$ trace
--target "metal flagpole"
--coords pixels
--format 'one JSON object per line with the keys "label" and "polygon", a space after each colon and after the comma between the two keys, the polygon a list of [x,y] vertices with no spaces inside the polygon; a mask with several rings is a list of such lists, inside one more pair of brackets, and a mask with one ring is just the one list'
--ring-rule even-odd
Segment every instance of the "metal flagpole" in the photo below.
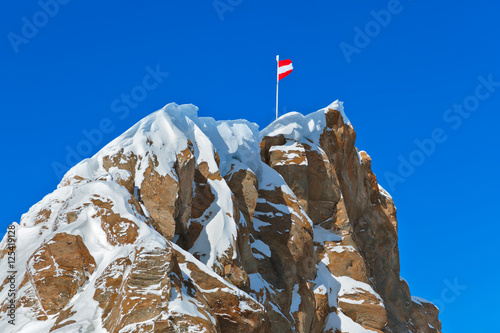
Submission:
{"label": "metal flagpole", "polygon": [[278,119],[278,101],[279,77],[279,55],[276,56],[277,66],[277,78],[276,95],[276,119]]}

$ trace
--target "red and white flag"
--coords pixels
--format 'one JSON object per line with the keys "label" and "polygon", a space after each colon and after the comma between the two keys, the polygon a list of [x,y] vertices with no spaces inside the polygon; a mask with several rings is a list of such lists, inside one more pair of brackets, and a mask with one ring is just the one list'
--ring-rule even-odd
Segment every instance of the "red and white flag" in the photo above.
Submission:
{"label": "red and white flag", "polygon": [[290,59],[285,59],[287,60],[279,60],[278,63],[278,81],[290,74],[293,70],[293,68],[292,63]]}
{"label": "red and white flag", "polygon": [[290,74],[293,70],[293,68],[292,63],[290,59],[283,60],[279,60],[279,55],[277,55],[276,58],[278,66],[277,71],[276,95],[276,119],[278,119],[278,99],[279,85],[279,81]]}

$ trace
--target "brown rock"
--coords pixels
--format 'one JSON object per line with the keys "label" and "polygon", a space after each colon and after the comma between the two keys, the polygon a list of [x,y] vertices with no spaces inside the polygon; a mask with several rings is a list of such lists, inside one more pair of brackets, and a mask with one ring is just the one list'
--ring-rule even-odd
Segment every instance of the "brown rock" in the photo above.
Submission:
{"label": "brown rock", "polygon": [[192,208],[191,218],[196,219],[202,217],[203,213],[210,207],[215,198],[215,196],[212,192],[206,176],[203,174],[208,172],[203,172],[198,167],[195,172],[194,180],[195,184],[194,199],[193,197]]}
{"label": "brown rock", "polygon": [[257,203],[258,193],[258,180],[256,175],[251,170],[241,169],[234,172],[232,168],[225,177],[227,183],[236,198],[237,205],[244,217],[247,223],[252,223],[253,217]]}
{"label": "brown rock", "polygon": [[327,242],[325,249],[325,255],[329,260],[327,267],[332,274],[336,276],[347,276],[362,282],[369,283],[367,272],[364,260],[356,250],[352,247],[340,246],[332,242]]}
{"label": "brown rock", "polygon": [[298,311],[293,311],[295,309],[292,309],[292,314],[296,322],[296,327],[299,333],[309,333],[316,317],[316,299],[310,283],[304,280],[302,280],[298,285],[298,294],[300,297],[300,302],[298,307]]}
{"label": "brown rock", "polygon": [[[213,323],[211,319],[215,316],[204,299],[198,292],[190,280],[184,280],[175,255],[170,248],[147,251],[139,249],[132,261],[125,258],[118,259],[108,266],[96,282],[96,290],[94,297],[103,309],[103,318],[104,326],[110,333],[117,333],[125,326],[135,324],[138,331],[153,332],[184,331],[188,328],[194,329],[196,327],[203,331],[210,332],[218,332],[217,323]],[[182,313],[169,311],[168,307],[169,301],[184,297],[195,298],[197,308],[201,315],[196,317]],[[168,312],[168,318],[163,318],[162,314]],[[126,269],[131,270],[127,275],[123,274]],[[188,294],[183,294],[185,290]]]}
{"label": "brown rock", "polygon": [[70,308],[62,310],[58,315],[56,321],[55,325],[50,329],[50,333],[51,332],[69,325],[75,323],[76,321],[71,319],[71,317],[76,313],[73,311],[71,306]]}
{"label": "brown rock", "polygon": [[117,182],[121,185],[125,187],[129,192],[129,193],[134,194],[134,190],[135,186],[134,182],[136,170],[136,166],[139,159],[134,153],[124,154],[124,150],[122,149],[113,156],[103,156],[103,167],[107,172],[111,167],[115,167],[129,172],[131,177],[124,179],[118,179]]}
{"label": "brown rock", "polygon": [[51,240],[45,243],[40,247],[36,251],[30,258],[28,262],[28,274],[37,294],[43,308],[47,314],[56,314],[65,307],[65,306],[94,271],[96,265],[94,260],[88,251],[80,236],[76,236],[63,233],[58,233]]}
{"label": "brown rock", "polygon": [[155,229],[167,239],[172,240],[176,229],[176,205],[180,186],[178,182],[168,174],[164,176],[159,174],[155,168],[158,164],[155,156],[154,160],[150,157],[148,161],[148,166],[144,173],[144,179],[141,185],[140,198],[153,218],[153,225]]}
{"label": "brown rock", "polygon": [[253,299],[242,294],[240,295],[230,291],[227,286],[216,278],[208,274],[202,270],[196,265],[190,262],[184,261],[181,255],[178,255],[179,263],[185,264],[191,273],[191,278],[196,285],[198,290],[204,297],[219,321],[221,332],[238,332],[247,333],[245,332],[260,333],[269,332],[269,325],[267,317],[262,306]]}
{"label": "brown rock", "polygon": [[[240,169],[234,172],[234,164],[231,169],[225,177],[225,179],[233,194],[234,218],[238,226],[238,234],[237,243],[239,255],[239,261],[246,272],[253,273],[257,272],[257,263],[252,253],[251,245],[251,230],[253,230],[253,218],[257,204],[258,192],[258,181],[257,177],[252,171]],[[230,281],[238,287],[244,282],[242,288],[247,291],[248,283],[240,280],[234,281],[230,277]],[[240,216],[243,216],[244,221],[241,221]]]}
{"label": "brown rock", "polygon": [[[102,158],[102,166],[110,175],[99,172],[94,180],[70,174],[60,186],[82,185],[89,182],[114,180],[130,192],[129,208],[140,220],[145,221],[168,240],[176,240],[177,246],[167,241],[165,246],[146,250],[137,225],[117,212],[113,202],[95,193],[90,202],[75,203],[71,196],[66,203],[54,202],[34,210],[21,227],[35,227],[43,238],[68,224],[85,223],[80,213],[91,206],[95,210],[94,219],[100,219],[108,241],[123,253],[105,267],[99,268],[100,276],[95,276],[95,263],[80,236],[58,233],[38,248],[24,265],[28,268],[19,287],[17,308],[26,307],[33,318],[54,324],[50,331],[78,330],[77,303],[69,303],[78,291],[85,292],[87,280],[91,277],[95,287],[94,298],[99,304],[102,323],[108,332],[256,332],[288,333],[297,332],[342,332],[324,328],[328,316],[345,315],[366,329],[377,332],[439,333],[441,329],[437,308],[428,302],[412,301],[408,285],[400,279],[396,208],[390,196],[379,185],[371,168],[372,160],[365,152],[358,152],[355,146],[356,132],[344,120],[340,112],[332,109],[325,113],[326,125],[318,143],[306,140],[295,142],[282,135],[264,138],[260,144],[262,160],[281,175],[293,193],[279,186],[272,188],[260,182],[252,171],[233,165],[223,179],[218,170],[210,170],[208,162],[196,161],[192,142],[188,140],[186,149],[178,153],[174,164],[160,168],[170,170],[169,174],[159,174],[159,157],[149,153],[146,158],[122,150]],[[220,194],[215,183],[226,182],[231,191],[234,211],[225,213],[236,222],[237,234],[226,252],[216,259],[213,267],[207,268],[176,246],[189,251],[219,208],[213,203]],[[343,288],[346,277],[365,283],[375,289]],[[145,170],[142,184],[135,186],[137,170]],[[0,319],[8,304],[4,300],[0,306]],[[153,140],[146,135],[146,145],[154,146]],[[218,166],[222,163],[214,150],[214,158]],[[5,248],[0,251],[0,260],[5,260]],[[330,285],[316,289],[318,281]],[[193,311],[187,311],[178,304],[188,305]],[[5,292],[6,281],[2,282],[0,292]],[[335,288],[341,288],[340,296],[334,294]],[[322,271],[318,280],[318,266]]]}
{"label": "brown rock", "polygon": [[35,219],[35,225],[42,223],[46,221],[50,218],[51,212],[51,210],[47,208],[43,208],[45,209],[40,210],[37,215]]}
{"label": "brown rock", "polygon": [[226,264],[224,267],[224,272],[223,276],[228,280],[234,285],[239,288],[244,290],[248,290],[249,284],[249,278],[247,273],[242,268],[237,266],[233,264]]}
{"label": "brown rock", "polygon": [[113,211],[113,205],[110,200],[104,201],[97,199],[91,199],[91,201],[97,209],[97,211],[93,218],[100,218],[102,222],[101,225],[106,234],[108,242],[112,245],[122,244],[130,244],[134,243],[138,236],[138,226],[132,221],[122,217]]}
{"label": "brown rock", "polygon": [[177,159],[174,168],[178,176],[179,188],[178,200],[176,201],[177,209],[175,213],[177,223],[176,224],[176,234],[182,234],[185,232],[191,214],[193,191],[193,183],[195,171],[195,165],[196,163],[191,142],[188,139],[188,147],[179,154],[177,155]]}
{"label": "brown rock", "polygon": [[127,258],[119,258],[109,265],[104,271],[100,277],[96,280],[95,284],[96,290],[95,289],[94,299],[99,302],[99,306],[103,309],[102,319],[105,320],[115,305],[119,290],[122,284],[126,267],[131,267],[131,261]]}
{"label": "brown rock", "polygon": [[[334,219],[335,215],[332,213],[341,197],[339,184],[334,170],[327,156],[321,151],[316,149],[312,149],[310,145],[294,142],[292,147],[290,141],[285,146],[282,137],[269,138],[271,137],[264,137],[261,149],[269,150],[263,152],[264,160],[274,169],[279,172],[297,197],[301,206],[315,224],[320,224]],[[279,145],[274,144],[276,141]]]}
{"label": "brown rock", "polygon": [[338,305],[340,310],[354,321],[369,329],[373,329],[380,330],[384,328],[387,323],[386,309],[384,307],[374,295],[370,293],[362,291],[358,291],[354,294],[346,294],[339,298]]}
{"label": "brown rock", "polygon": [[338,310],[330,308],[329,303],[328,295],[324,293],[314,293],[315,302],[315,316],[311,330],[311,332],[318,333],[322,332],[325,325],[328,314]]}
{"label": "brown rock", "polygon": [[[312,236],[312,228],[297,199],[281,190],[280,187],[273,190],[259,189],[259,198],[254,216],[254,225],[257,218],[260,222],[252,233],[252,237],[268,245],[271,251],[271,257],[258,260],[258,271],[266,281],[276,288],[276,294],[273,298],[274,308],[270,303],[265,304],[270,319],[273,332],[289,332],[307,327],[314,316],[314,304],[302,304],[304,312],[295,319],[288,315],[290,309],[293,291],[296,284],[300,285],[315,277],[315,260]],[[306,300],[313,302],[314,297],[311,291],[301,290]],[[287,207],[286,211],[281,211],[276,207]],[[276,305],[282,312],[276,311]],[[295,322],[291,328],[289,324]]]}
{"label": "brown rock", "polygon": [[280,146],[285,144],[286,142],[286,138],[282,135],[278,135],[280,136],[270,137],[264,137],[261,143],[260,144],[260,148],[261,158],[263,162],[269,165],[270,164],[270,160],[269,151],[272,146]]}
{"label": "brown rock", "polygon": [[207,210],[211,205],[215,199],[215,196],[212,192],[210,184],[208,182],[207,176],[209,176],[207,163],[203,161],[200,171],[200,165],[195,169],[193,178],[194,184],[194,193],[193,191],[190,212],[190,218],[188,229],[181,236],[181,237],[177,243],[184,249],[188,250],[193,246],[199,235],[203,231],[204,222],[208,221],[212,215],[212,212]]}
{"label": "brown rock", "polygon": [[427,324],[427,332],[432,333],[437,333],[441,332],[441,323],[438,317],[439,309],[433,304],[424,300],[418,301],[412,300],[412,307],[413,308],[412,315],[412,320],[417,324],[416,327],[425,327]]}

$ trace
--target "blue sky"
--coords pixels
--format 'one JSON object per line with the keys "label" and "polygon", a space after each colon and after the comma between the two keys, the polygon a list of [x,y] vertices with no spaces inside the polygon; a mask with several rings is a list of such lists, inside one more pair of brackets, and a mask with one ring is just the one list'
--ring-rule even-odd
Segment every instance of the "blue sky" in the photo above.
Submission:
{"label": "blue sky", "polygon": [[500,273],[498,265],[498,192],[500,83],[499,4],[492,1],[350,1],[308,1],[219,0],[154,1],[112,0],[103,2],[63,1],[30,1],[3,2],[0,9],[1,137],[3,188],[1,192],[0,226],[3,230],[45,195],[54,190],[61,177],[61,170],[94,153],[140,119],[170,102],[193,103],[200,107],[200,115],[223,119],[246,118],[264,127],[274,118],[276,54],[293,60],[295,71],[280,83],[280,113],[295,111],[310,113],[340,98],[357,132],[357,146],[371,155],[378,180],[393,196],[398,209],[401,274],[409,282],[412,294],[437,301],[442,309],[443,331],[448,332],[491,331],[500,292],[494,282]]}

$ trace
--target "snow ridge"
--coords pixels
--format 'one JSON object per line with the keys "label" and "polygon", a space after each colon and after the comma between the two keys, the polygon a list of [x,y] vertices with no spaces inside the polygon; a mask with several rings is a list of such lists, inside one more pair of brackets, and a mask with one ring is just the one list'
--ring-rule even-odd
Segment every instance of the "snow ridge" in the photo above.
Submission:
{"label": "snow ridge", "polygon": [[[191,104],[179,105],[171,103],[141,120],[90,158],[84,160],[67,172],[57,189],[31,208],[22,218],[17,228],[19,253],[16,286],[21,294],[27,290],[18,287],[33,267],[25,264],[30,262],[30,255],[49,241],[56,231],[81,237],[96,264],[96,270],[69,304],[75,313],[70,319],[76,322],[67,327],[81,331],[106,332],[101,321],[102,311],[94,298],[97,277],[118,258],[132,258],[139,246],[150,251],[171,247],[185,256],[187,262],[180,265],[183,273],[189,276],[188,262],[220,281],[231,294],[262,302],[276,295],[276,290],[258,273],[249,274],[252,291],[250,295],[230,284],[214,272],[218,259],[232,251],[232,260],[238,257],[235,244],[241,223],[236,218],[232,192],[223,177],[231,171],[246,170],[257,176],[259,190],[279,190],[297,203],[298,199],[279,173],[261,161],[259,145],[264,137],[282,135],[290,142],[275,149],[283,150],[287,159],[296,158],[294,151],[303,151],[302,143],[319,150],[320,137],[326,126],[325,113],[331,109],[339,111],[346,125],[352,126],[343,109],[343,103],[337,100],[325,108],[304,116],[297,112],[287,113],[260,131],[257,124],[244,120],[217,121],[211,117],[198,117],[198,108]],[[141,211],[133,204],[134,198],[119,182],[132,177],[137,191],[144,182],[149,164],[144,161],[154,160],[156,173],[178,179],[175,168],[178,155],[192,146],[197,166],[206,165],[210,174],[219,173],[221,177],[208,178],[207,183],[215,198],[207,210],[211,214],[203,221],[203,228],[189,252],[167,240],[151,227],[148,218],[150,214],[144,205],[140,204]],[[334,276],[327,268],[328,257],[317,264],[317,276],[314,282],[317,294],[329,294],[329,306],[338,307],[338,297],[360,290],[372,294],[383,304],[381,297],[367,284],[345,277]],[[137,239],[131,244],[111,244],[95,208],[92,204],[94,199],[109,203],[121,217],[137,225]],[[22,306],[17,313],[19,324],[13,329],[4,321],[0,322],[0,331],[29,333],[48,330],[55,325],[56,316],[48,316],[48,320],[42,322],[34,320],[35,314]],[[267,204],[283,214],[294,214],[305,219],[311,227],[315,242],[339,242],[343,238],[313,223],[302,208],[295,212],[285,205],[271,203],[259,197],[258,202]],[[373,332],[356,323],[341,312],[328,315],[325,329],[340,330],[347,332]],[[171,294],[171,311],[197,316],[196,300],[181,290]],[[115,167],[106,168],[106,159],[110,156],[122,156],[122,163],[132,156],[142,162],[136,163],[135,170],[126,170]],[[272,257],[272,250],[269,245],[254,238],[251,245],[256,261]],[[282,317],[293,318],[292,312],[297,312],[301,303],[298,283],[293,289],[290,312]],[[252,226],[259,232],[270,224],[258,219],[256,213]],[[7,272],[7,259],[0,261],[0,272]],[[338,247],[333,251],[356,251],[353,247]],[[4,288],[0,292],[0,300],[6,299],[8,290]],[[72,212],[79,212],[74,222],[69,220]],[[380,193],[390,199],[389,194],[380,186]],[[39,223],[41,214],[45,216],[44,223]],[[426,301],[415,297],[414,302],[418,303]],[[5,237],[0,245],[4,249],[6,242]],[[2,274],[0,282],[6,278]],[[306,162],[298,165],[307,166]]]}

